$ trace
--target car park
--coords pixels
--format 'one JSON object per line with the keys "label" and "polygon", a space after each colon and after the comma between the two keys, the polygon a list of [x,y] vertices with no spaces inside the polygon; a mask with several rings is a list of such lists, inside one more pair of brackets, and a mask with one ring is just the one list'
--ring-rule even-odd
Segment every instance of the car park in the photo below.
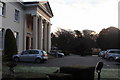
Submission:
{"label": "car park", "polygon": [[35,61],[36,63],[40,63],[46,61],[47,61],[48,57],[46,52],[41,50],[28,50],[24,51],[21,53],[14,55],[13,54],[13,59],[15,62],[22,61]]}
{"label": "car park", "polygon": [[64,55],[65,54],[60,51],[62,50],[52,50],[51,49],[50,54],[55,56],[58,57],[63,57]]}
{"label": "car park", "polygon": [[105,58],[111,61],[116,60],[116,57],[120,57],[120,50],[118,49],[108,49],[105,54]]}

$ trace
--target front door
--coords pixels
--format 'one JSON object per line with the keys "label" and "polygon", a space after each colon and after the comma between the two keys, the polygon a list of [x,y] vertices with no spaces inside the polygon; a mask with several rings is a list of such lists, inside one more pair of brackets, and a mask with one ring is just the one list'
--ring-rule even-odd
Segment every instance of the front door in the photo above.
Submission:
{"label": "front door", "polygon": [[29,45],[30,41],[30,39],[27,35],[26,40],[26,49],[27,51],[30,47],[30,43]]}

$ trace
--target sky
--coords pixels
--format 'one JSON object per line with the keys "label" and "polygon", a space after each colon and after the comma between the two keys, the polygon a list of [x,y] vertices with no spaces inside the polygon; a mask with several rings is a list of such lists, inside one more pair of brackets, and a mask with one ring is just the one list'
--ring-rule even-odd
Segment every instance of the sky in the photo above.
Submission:
{"label": "sky", "polygon": [[[101,31],[103,28],[107,28],[111,26],[118,27],[118,1],[120,1],[120,0],[48,0],[50,4],[52,11],[54,15],[54,16],[55,17],[51,18],[51,22],[52,24],[51,32],[55,32],[58,28],[74,30],[79,30],[81,31],[85,29],[93,30],[97,32]],[[42,1],[40,0],[23,0],[26,1]]]}

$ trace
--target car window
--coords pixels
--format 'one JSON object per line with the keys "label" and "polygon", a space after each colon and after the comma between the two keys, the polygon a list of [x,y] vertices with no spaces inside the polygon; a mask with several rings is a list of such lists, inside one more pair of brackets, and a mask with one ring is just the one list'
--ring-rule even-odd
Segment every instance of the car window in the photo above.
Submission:
{"label": "car window", "polygon": [[48,54],[44,51],[41,51],[43,55],[44,54]]}
{"label": "car window", "polygon": [[24,51],[20,54],[23,55],[29,54],[30,51]]}
{"label": "car window", "polygon": [[31,50],[29,54],[38,54],[40,53],[36,50]]}
{"label": "car window", "polygon": [[120,51],[111,51],[108,53],[115,53],[120,54]]}
{"label": "car window", "polygon": [[39,51],[35,51],[35,54],[39,54]]}

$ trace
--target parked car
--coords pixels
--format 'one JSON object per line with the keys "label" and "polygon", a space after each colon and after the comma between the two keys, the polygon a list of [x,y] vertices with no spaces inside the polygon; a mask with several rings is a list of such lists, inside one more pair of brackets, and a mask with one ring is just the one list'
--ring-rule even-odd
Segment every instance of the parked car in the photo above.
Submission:
{"label": "parked car", "polygon": [[115,59],[115,61],[119,62],[120,64],[120,55],[118,58],[118,55]]}
{"label": "parked car", "polygon": [[115,57],[120,57],[120,50],[118,49],[108,49],[105,54],[105,58],[111,61],[115,60],[117,58]]}
{"label": "parked car", "polygon": [[50,53],[51,55],[55,55],[57,57],[63,57],[64,55],[65,54],[60,51],[62,50],[51,50]]}
{"label": "parked car", "polygon": [[97,55],[100,57],[104,58],[106,51],[102,51]]}
{"label": "parked car", "polygon": [[40,63],[46,61],[47,61],[48,57],[46,52],[41,50],[28,50],[24,51],[21,53],[14,55],[13,54],[13,59],[15,62],[22,61],[35,61],[36,63]]}

